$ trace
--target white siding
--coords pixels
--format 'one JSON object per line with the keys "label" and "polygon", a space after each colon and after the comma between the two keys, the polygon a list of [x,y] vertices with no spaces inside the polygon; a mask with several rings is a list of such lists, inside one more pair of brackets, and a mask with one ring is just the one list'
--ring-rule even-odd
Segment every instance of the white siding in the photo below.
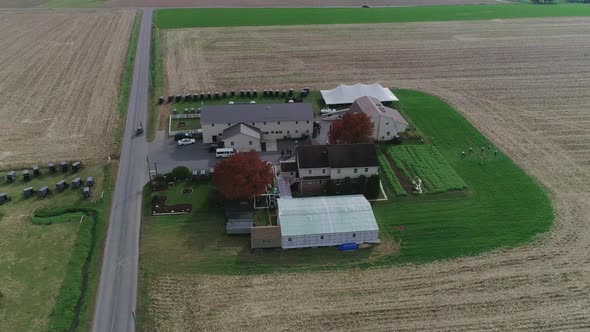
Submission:
{"label": "white siding", "polygon": [[299,173],[300,177],[305,178],[305,177],[326,176],[330,176],[330,168],[301,168],[300,170],[299,168]]}
{"label": "white siding", "polygon": [[344,179],[345,177],[349,177],[353,179],[358,177],[362,175],[369,177],[373,175],[378,174],[378,166],[370,167],[364,167],[356,167],[357,171],[356,173],[354,172],[355,168],[331,168],[330,171],[331,172],[330,176],[332,180],[340,179]]}
{"label": "white siding", "polygon": [[406,131],[407,125],[397,122],[393,119],[389,117],[382,115],[378,115],[380,116],[375,116],[371,119],[374,125],[373,138],[378,141],[385,141],[393,139],[394,136],[398,134]]}
{"label": "white siding", "polygon": [[247,152],[253,150],[260,151],[260,140],[257,139],[248,135],[242,134],[237,134],[229,138],[223,139],[224,145],[225,147],[232,148],[236,149],[241,152]]}
{"label": "white siding", "polygon": [[282,248],[286,249],[297,248],[331,246],[337,246],[346,243],[354,243],[358,244],[367,243],[378,243],[378,231],[359,231],[361,232],[318,234],[313,234],[287,237],[287,236],[281,237]]}
{"label": "white siding", "polygon": [[[313,121],[283,121],[279,122],[258,122],[244,123],[253,126],[261,130],[263,140],[273,141],[278,139],[289,138],[299,138],[305,134],[311,136],[313,132]],[[206,124],[202,124],[203,138],[203,143],[213,143],[212,136],[218,136],[218,141],[220,140],[223,130],[238,123],[228,121],[227,123]],[[267,150],[270,151],[276,151],[276,147],[275,150]]]}

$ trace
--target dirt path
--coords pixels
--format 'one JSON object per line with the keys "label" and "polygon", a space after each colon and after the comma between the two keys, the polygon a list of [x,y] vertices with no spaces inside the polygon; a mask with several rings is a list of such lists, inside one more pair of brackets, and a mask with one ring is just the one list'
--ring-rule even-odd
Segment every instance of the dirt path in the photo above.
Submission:
{"label": "dirt path", "polygon": [[[443,331],[532,330],[554,331],[590,329],[590,151],[590,19],[541,19],[474,22],[294,27],[285,28],[203,29],[197,33],[188,31],[170,32],[168,47],[179,47],[179,53],[200,52],[202,72],[184,73],[170,89],[284,88],[308,86],[315,88],[332,88],[336,83],[379,82],[387,86],[415,88],[444,97],[509,156],[547,188],[554,202],[556,221],[552,232],[534,244],[518,248],[501,250],[481,256],[423,265],[372,270],[268,276],[169,276],[151,280],[151,294],[154,300],[149,309],[162,330],[179,330],[197,321],[203,330],[350,330]],[[192,47],[196,35],[211,40],[206,47]],[[201,76],[208,77],[209,82],[181,78]]]}

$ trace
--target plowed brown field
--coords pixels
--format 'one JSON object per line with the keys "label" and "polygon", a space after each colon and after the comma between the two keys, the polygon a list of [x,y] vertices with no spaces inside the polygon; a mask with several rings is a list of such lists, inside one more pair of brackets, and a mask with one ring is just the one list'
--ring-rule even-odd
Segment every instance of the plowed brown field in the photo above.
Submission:
{"label": "plowed brown field", "polygon": [[134,11],[95,11],[69,12],[12,12],[0,13],[0,124],[1,141],[0,148],[0,169],[12,165],[29,165],[48,161],[80,159],[85,160],[106,159],[107,155],[114,151],[112,131],[117,124],[117,102],[121,76],[135,13]]}
{"label": "plowed brown field", "polygon": [[541,19],[500,21],[403,24],[179,30],[166,32],[167,58],[169,91],[234,88],[332,88],[338,83],[379,82],[387,86],[417,88],[445,98],[516,162],[547,188],[554,202],[556,221],[552,232],[534,244],[518,248],[501,250],[480,256],[422,265],[359,271],[327,272],[264,276],[164,276],[148,280],[151,303],[147,309],[160,331],[185,329],[273,331],[279,330],[464,331],[551,331],[590,330],[590,19]]}

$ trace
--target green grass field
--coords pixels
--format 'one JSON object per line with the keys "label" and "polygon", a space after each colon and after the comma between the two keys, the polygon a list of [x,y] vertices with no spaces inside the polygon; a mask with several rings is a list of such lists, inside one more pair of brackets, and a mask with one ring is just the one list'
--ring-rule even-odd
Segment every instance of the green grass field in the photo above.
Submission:
{"label": "green grass field", "polygon": [[[43,168],[41,176],[25,183],[20,176],[14,183],[0,182],[0,192],[7,192],[13,200],[0,206],[0,302],[0,331],[30,331],[43,330],[58,331],[71,329],[74,318],[78,319],[75,330],[86,330],[85,325],[88,320],[89,294],[93,293],[92,289],[86,290],[80,306],[76,309],[82,290],[82,267],[88,265],[88,284],[93,286],[99,265],[95,254],[87,261],[90,248],[96,249],[93,239],[98,225],[104,226],[104,215],[99,216],[96,223],[84,211],[104,211],[108,205],[108,191],[101,200],[100,196],[104,188],[105,169],[101,166],[84,166],[79,173],[49,174]],[[86,180],[86,176],[93,176],[96,182],[94,189],[94,197],[90,200],[82,198],[81,189],[68,188],[62,193],[55,192],[55,182],[64,179],[69,183],[75,176]],[[26,199],[22,196],[22,189],[30,186],[38,189],[42,186],[47,186],[54,192],[43,200],[33,197]],[[81,216],[85,216],[81,223]]]}
{"label": "green grass field", "polygon": [[[280,249],[272,250],[250,251],[248,236],[226,236],[223,210],[217,208],[209,184],[192,185],[196,189],[184,202],[193,202],[193,216],[146,217],[142,225],[142,268],[145,273],[194,273],[235,274],[327,269],[362,268],[395,264],[424,262],[476,254],[502,247],[510,247],[529,242],[550,228],[553,218],[553,212],[548,197],[540,186],[505,156],[501,155],[483,165],[476,157],[461,158],[460,154],[470,143],[488,147],[491,143],[451,107],[436,97],[410,90],[395,90],[400,101],[395,106],[428,137],[436,137],[436,146],[446,161],[469,187],[469,192],[451,192],[434,195],[395,197],[388,201],[374,203],[373,208],[380,227],[380,238],[384,241],[394,241],[400,244],[400,252],[395,254],[384,251],[385,246],[343,254],[332,248],[320,248],[284,251]],[[148,189],[145,194],[148,202],[150,193]]]}
{"label": "green grass field", "polygon": [[191,131],[202,128],[201,127],[200,120],[199,118],[189,118],[185,119],[172,119],[171,122],[171,128],[169,128],[173,131],[183,131],[181,130]]}
{"label": "green grass field", "polygon": [[396,164],[398,169],[402,170],[407,179],[418,181],[415,177],[419,177],[422,181],[422,190],[426,193],[440,193],[452,190],[461,190],[466,188],[465,183],[450,166],[434,145],[427,144],[422,145],[409,145],[393,146],[389,147],[387,151],[391,158]]}
{"label": "green grass field", "polygon": [[366,9],[360,8],[238,8],[160,9],[155,12],[155,25],[161,29],[200,27],[257,26],[290,25],[325,24],[387,23],[439,21],[474,20],[524,18],[590,16],[590,6],[579,4],[565,4],[536,6],[527,4],[508,4],[506,5],[475,5],[371,8]]}

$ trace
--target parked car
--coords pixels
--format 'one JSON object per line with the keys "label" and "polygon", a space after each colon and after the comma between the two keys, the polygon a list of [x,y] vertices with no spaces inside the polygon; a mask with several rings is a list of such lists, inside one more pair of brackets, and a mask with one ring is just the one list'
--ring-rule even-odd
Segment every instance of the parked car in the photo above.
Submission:
{"label": "parked car", "polygon": [[238,151],[233,148],[220,148],[216,149],[216,158],[227,158],[233,155],[238,152]]}
{"label": "parked car", "polygon": [[183,138],[177,142],[178,146],[181,146],[195,144],[196,142],[196,140],[192,138]]}
{"label": "parked car", "polygon": [[193,133],[187,132],[182,132],[180,133],[176,133],[174,137],[175,141],[179,141],[185,138],[189,138],[190,139],[195,138]]}

